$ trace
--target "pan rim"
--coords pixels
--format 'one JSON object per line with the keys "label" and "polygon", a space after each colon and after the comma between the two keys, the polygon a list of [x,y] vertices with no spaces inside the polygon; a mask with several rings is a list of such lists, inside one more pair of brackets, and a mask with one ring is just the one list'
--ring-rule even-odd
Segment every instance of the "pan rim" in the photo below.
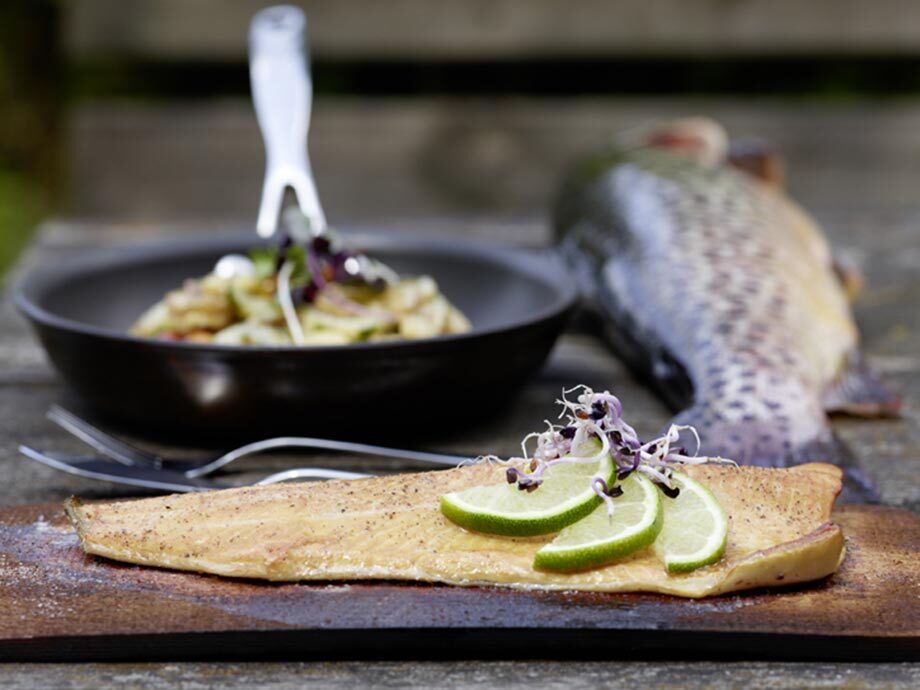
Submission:
{"label": "pan rim", "polygon": [[555,275],[537,270],[539,248],[519,247],[477,239],[449,237],[432,237],[409,233],[385,233],[345,229],[343,233],[352,243],[370,245],[370,252],[391,249],[426,250],[486,261],[513,270],[550,289],[555,294],[547,305],[525,316],[486,328],[474,328],[469,332],[415,340],[364,342],[341,345],[276,346],[220,345],[157,340],[83,322],[56,314],[39,305],[34,293],[52,288],[112,267],[192,252],[240,250],[241,246],[266,244],[253,238],[252,233],[223,233],[192,237],[159,239],[87,250],[68,260],[68,270],[53,276],[54,269],[46,265],[32,269],[12,285],[13,301],[19,311],[30,320],[43,326],[136,346],[142,345],[167,351],[247,356],[340,354],[365,351],[376,352],[411,350],[423,346],[450,346],[486,337],[509,333],[565,316],[577,304],[578,292],[574,282],[565,280],[561,274]]}

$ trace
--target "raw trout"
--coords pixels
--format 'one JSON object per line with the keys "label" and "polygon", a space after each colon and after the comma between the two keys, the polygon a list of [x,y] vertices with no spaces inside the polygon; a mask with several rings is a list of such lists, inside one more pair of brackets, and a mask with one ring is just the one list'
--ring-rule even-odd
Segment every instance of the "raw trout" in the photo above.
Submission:
{"label": "raw trout", "polygon": [[648,548],[602,568],[576,573],[543,572],[532,568],[535,552],[555,536],[512,538],[469,532],[442,516],[438,498],[445,493],[505,480],[506,466],[484,463],[452,470],[355,480],[253,487],[112,503],[84,504],[72,498],[66,507],[86,552],[125,562],[236,577],[258,578],[277,581],[391,579],[467,585],[487,584],[521,588],[665,593],[688,597],[700,597],[749,588],[784,585],[817,579],[834,572],[845,554],[841,529],[829,521],[833,503],[841,485],[841,471],[827,464],[813,464],[787,469],[701,465],[681,469],[707,484],[730,518],[727,549],[721,562],[684,575],[669,575]]}
{"label": "raw trout", "polygon": [[674,422],[696,426],[702,438],[702,455],[729,457],[746,464],[785,466],[812,460],[828,460],[844,467],[857,496],[870,499],[874,492],[847,450],[832,437],[826,413],[837,410],[868,416],[892,413],[900,405],[864,364],[844,285],[835,273],[829,247],[814,221],[778,188],[782,168],[748,149],[731,165],[725,132],[714,121],[690,118],[649,130],[579,165],[564,185],[554,218],[561,245],[590,302],[597,306],[613,347],[628,364],[649,380],[678,414]]}

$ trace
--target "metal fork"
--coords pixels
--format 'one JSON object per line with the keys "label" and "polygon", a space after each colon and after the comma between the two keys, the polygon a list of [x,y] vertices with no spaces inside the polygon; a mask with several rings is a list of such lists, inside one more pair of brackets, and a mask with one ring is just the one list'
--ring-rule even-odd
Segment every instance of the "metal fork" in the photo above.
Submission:
{"label": "metal fork", "polygon": [[[232,485],[199,478],[190,478],[180,471],[137,465],[126,465],[96,458],[87,458],[42,451],[20,444],[19,451],[26,457],[57,470],[77,476],[125,485],[170,492],[196,492],[237,487],[246,485]],[[368,474],[323,468],[295,468],[271,474],[249,485],[262,485],[278,483],[294,479],[354,479],[372,476]]]}
{"label": "metal fork", "polygon": [[59,405],[52,405],[46,413],[46,418],[107,457],[126,466],[141,466],[162,467],[163,459],[157,455],[144,451],[107,434]]}
{"label": "metal fork", "polygon": [[298,204],[314,233],[326,231],[326,219],[320,203],[307,151],[307,139],[312,107],[312,81],[309,64],[306,31],[306,16],[301,9],[291,6],[273,6],[256,13],[251,23],[249,39],[250,69],[252,96],[266,151],[266,168],[257,226],[258,235],[267,238],[275,234],[286,187],[295,191]]}
{"label": "metal fork", "polygon": [[197,461],[165,458],[130,445],[102,431],[73,413],[57,405],[53,405],[46,415],[48,419],[84,442],[106,457],[126,466],[141,467],[163,471],[167,463],[170,471],[180,472],[190,479],[202,478],[243,457],[278,448],[293,447],[326,450],[409,460],[445,466],[455,466],[469,459],[463,456],[398,449],[368,444],[307,437],[277,437],[246,444],[214,458]]}

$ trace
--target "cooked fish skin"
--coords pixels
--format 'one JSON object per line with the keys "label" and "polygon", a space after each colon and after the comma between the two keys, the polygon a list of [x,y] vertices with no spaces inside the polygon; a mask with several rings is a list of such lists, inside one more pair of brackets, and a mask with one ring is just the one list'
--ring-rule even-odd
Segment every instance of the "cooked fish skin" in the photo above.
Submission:
{"label": "cooked fish skin", "polygon": [[112,503],[86,504],[71,498],[66,507],[86,553],[126,562],[220,575],[281,581],[392,579],[466,585],[496,585],[516,588],[624,592],[657,592],[693,598],[758,587],[783,585],[823,578],[836,570],[844,555],[843,534],[830,520],[833,502],[841,486],[841,470],[826,464],[808,464],[789,469],[718,466],[688,466],[685,471],[708,486],[731,518],[726,554],[720,562],[685,575],[669,575],[649,548],[603,568],[573,573],[544,572],[532,569],[534,553],[554,536],[512,538],[469,532],[446,519],[439,510],[439,497],[444,493],[504,480],[504,467],[483,463],[459,469],[357,480],[245,488]]}
{"label": "cooked fish skin", "polygon": [[[674,422],[694,425],[702,435],[702,453],[733,458],[741,463],[780,466],[820,459],[846,466],[854,463],[830,432],[826,413],[829,408],[867,415],[891,413],[899,404],[864,364],[845,289],[835,275],[830,248],[814,221],[779,189],[776,178],[764,182],[726,163],[727,135],[715,121],[694,118],[661,126],[583,162],[566,181],[556,210],[555,224],[563,249],[585,293],[604,318],[609,341],[630,366],[645,376],[678,414]],[[866,487],[856,468],[852,475]]]}

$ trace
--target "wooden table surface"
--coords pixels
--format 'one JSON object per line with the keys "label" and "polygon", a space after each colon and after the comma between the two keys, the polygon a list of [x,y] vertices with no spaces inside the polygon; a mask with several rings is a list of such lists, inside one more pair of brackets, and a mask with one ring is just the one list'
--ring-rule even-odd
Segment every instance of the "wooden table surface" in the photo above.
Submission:
{"label": "wooden table surface", "polygon": [[[674,662],[617,660],[613,649],[609,662],[527,661],[451,661],[247,663],[10,664],[0,667],[0,684],[4,687],[93,688],[109,684],[121,687],[272,687],[427,686],[458,687],[511,684],[574,688],[598,686],[715,687],[873,687],[911,688],[920,685],[920,663],[885,664],[712,662],[707,660]],[[836,419],[835,430],[864,458],[877,479],[885,504],[920,509],[920,406],[920,225],[920,207],[916,210],[849,212],[835,216],[832,210],[818,211],[835,245],[849,251],[865,268],[869,286],[856,311],[872,361],[908,401],[901,419],[872,422]],[[0,304],[0,498],[2,504],[61,500],[74,492],[88,499],[129,495],[126,491],[64,475],[22,459],[15,451],[19,442],[63,451],[78,450],[80,445],[43,419],[48,405],[61,399],[61,386],[26,328],[7,300]],[[626,401],[629,417],[642,434],[656,430],[668,417],[666,409],[596,342],[585,335],[567,334],[542,373],[499,419],[444,438],[441,448],[461,452],[472,447],[489,447],[499,454],[513,452],[522,435],[553,413],[553,400],[562,387],[584,382],[596,388],[611,388]],[[43,227],[11,278],[32,264],[63,261],[73,252],[120,242],[131,242],[172,233],[207,231],[198,227],[52,222]],[[539,222],[499,223],[481,219],[413,222],[411,226],[426,232],[462,232],[529,244],[547,243],[549,235]],[[233,466],[241,482],[297,461],[291,457],[272,455]],[[376,471],[411,467],[330,456],[323,464]],[[174,450],[164,438],[162,451]]]}

